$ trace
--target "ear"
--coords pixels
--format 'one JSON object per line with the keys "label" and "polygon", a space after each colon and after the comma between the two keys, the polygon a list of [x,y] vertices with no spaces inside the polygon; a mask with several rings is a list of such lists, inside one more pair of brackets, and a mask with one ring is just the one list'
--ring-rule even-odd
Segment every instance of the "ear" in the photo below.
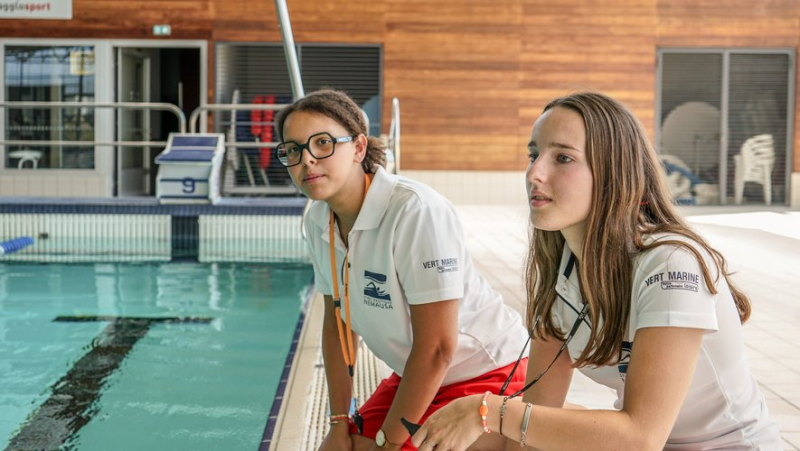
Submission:
{"label": "ear", "polygon": [[368,146],[368,141],[367,137],[363,134],[359,134],[354,140],[355,147],[356,149],[354,157],[357,163],[361,163],[366,157],[367,150]]}

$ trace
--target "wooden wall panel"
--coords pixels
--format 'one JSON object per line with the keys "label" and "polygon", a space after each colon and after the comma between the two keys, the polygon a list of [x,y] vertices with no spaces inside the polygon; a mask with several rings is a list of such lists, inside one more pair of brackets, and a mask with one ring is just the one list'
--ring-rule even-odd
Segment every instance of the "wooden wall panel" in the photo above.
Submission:
{"label": "wooden wall panel", "polygon": [[613,96],[630,106],[643,122],[652,136],[655,87],[656,38],[653,33],[655,26],[655,1],[586,2],[577,0],[559,2],[555,5],[543,0],[526,0],[525,7],[526,27],[522,60],[522,77],[526,103],[519,113],[521,133],[529,134],[533,123],[547,102],[554,97],[585,90],[599,91]]}
{"label": "wooden wall panel", "polygon": [[[655,128],[656,53],[659,47],[721,47],[796,48],[800,42],[800,3],[795,0],[725,0],[608,0],[601,2],[577,0],[287,0],[297,43],[363,43],[383,45],[383,121],[388,127],[392,97],[401,99],[404,169],[521,170],[527,162],[525,146],[532,126],[546,102],[557,96],[588,89],[603,91],[630,105],[652,136]],[[213,55],[215,42],[279,43],[281,39],[273,0],[73,0],[73,21],[0,20],[0,37],[154,39],[149,33],[153,24],[166,23],[172,25],[172,39],[201,39],[209,41],[209,99],[213,99]],[[793,171],[800,173],[800,135],[795,131]],[[795,114],[794,130],[800,130],[800,114]]]}
{"label": "wooden wall panel", "polygon": [[521,18],[521,3],[517,0],[428,1],[388,0],[387,31],[384,50],[385,66],[384,91],[387,101],[396,96],[401,102],[403,157],[402,167],[410,169],[521,169],[516,133],[519,96],[519,66]]}

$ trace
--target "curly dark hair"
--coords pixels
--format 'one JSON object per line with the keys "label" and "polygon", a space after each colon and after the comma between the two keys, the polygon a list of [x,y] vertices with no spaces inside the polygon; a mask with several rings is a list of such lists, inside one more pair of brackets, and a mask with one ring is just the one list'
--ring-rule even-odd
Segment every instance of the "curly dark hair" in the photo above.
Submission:
{"label": "curly dark hair", "polygon": [[307,112],[320,114],[335,120],[354,136],[362,134],[368,139],[366,155],[362,164],[365,172],[369,173],[374,172],[376,165],[386,166],[385,145],[381,139],[368,136],[367,124],[363,112],[353,100],[344,92],[331,89],[321,89],[307,95],[282,109],[276,116],[276,127],[279,138],[283,141],[284,125],[286,120],[293,112]]}

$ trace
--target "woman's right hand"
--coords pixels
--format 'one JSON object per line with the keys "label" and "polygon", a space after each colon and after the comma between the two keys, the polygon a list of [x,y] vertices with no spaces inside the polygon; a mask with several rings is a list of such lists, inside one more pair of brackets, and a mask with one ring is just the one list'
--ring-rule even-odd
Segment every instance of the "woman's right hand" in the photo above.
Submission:
{"label": "woman's right hand", "polygon": [[349,430],[349,423],[341,423],[339,424],[331,425],[330,431],[325,438],[318,451],[348,451],[352,450],[353,445]]}

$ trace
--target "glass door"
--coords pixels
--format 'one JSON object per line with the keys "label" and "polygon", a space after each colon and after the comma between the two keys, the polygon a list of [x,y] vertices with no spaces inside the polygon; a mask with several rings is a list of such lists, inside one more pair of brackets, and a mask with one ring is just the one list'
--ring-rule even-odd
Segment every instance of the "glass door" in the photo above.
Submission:
{"label": "glass door", "polygon": [[[117,101],[122,102],[150,102],[151,58],[148,53],[140,50],[124,48],[117,48]],[[118,146],[116,156],[117,196],[138,196],[149,195],[151,171],[151,148],[144,146]],[[150,112],[145,110],[118,109],[117,134],[119,141],[149,141],[151,137],[150,122]]]}

